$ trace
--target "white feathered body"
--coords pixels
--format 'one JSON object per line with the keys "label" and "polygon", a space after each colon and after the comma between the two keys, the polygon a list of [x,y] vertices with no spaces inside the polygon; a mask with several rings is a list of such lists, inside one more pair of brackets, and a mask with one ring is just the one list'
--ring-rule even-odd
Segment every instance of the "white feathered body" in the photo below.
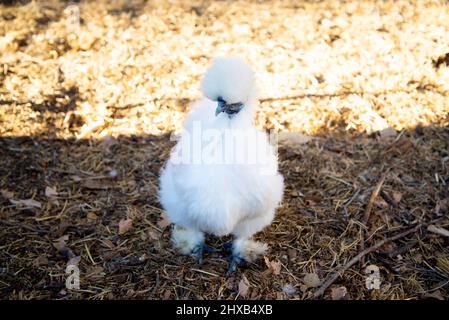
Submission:
{"label": "white feathered body", "polygon": [[[276,208],[282,199],[283,187],[283,177],[277,173],[277,157],[273,148],[269,143],[267,135],[257,130],[252,123],[253,105],[245,105],[246,110],[240,112],[235,118],[229,119],[225,113],[215,117],[214,112],[216,103],[205,98],[194,106],[187,118],[184,131],[174,150],[170,159],[161,174],[160,183],[160,199],[172,222],[179,226],[200,231],[218,236],[233,234],[237,236],[250,236],[272,222]],[[246,159],[237,163],[213,163],[212,152],[208,155],[203,153],[200,163],[174,163],[173,159],[184,152],[189,152],[193,150],[183,150],[183,142],[189,138],[191,142],[195,126],[200,127],[202,132],[212,129],[220,132],[220,137],[224,136],[226,130],[240,131],[253,136],[259,136],[257,148],[264,149],[267,156],[263,163],[257,163],[237,154],[234,155],[234,159]],[[222,148],[223,144],[216,140],[216,145],[212,141],[202,141],[201,148]],[[237,149],[233,152],[243,152],[247,150]]]}
{"label": "white feathered body", "polygon": [[[276,208],[282,199],[283,189],[283,178],[278,172],[277,156],[265,133],[259,132],[253,124],[254,112],[257,103],[254,73],[250,67],[239,59],[216,58],[202,80],[203,99],[193,105],[184,125],[184,130],[166,165],[160,175],[160,200],[170,219],[175,225],[172,237],[173,243],[184,255],[192,252],[204,243],[204,233],[220,236],[232,234],[237,238],[233,244],[233,254],[250,261],[265,251],[266,246],[250,240],[251,236],[272,222]],[[246,141],[247,147],[230,148],[226,141]],[[231,134],[235,140],[226,140],[226,134]],[[231,149],[233,156],[228,158]]]}

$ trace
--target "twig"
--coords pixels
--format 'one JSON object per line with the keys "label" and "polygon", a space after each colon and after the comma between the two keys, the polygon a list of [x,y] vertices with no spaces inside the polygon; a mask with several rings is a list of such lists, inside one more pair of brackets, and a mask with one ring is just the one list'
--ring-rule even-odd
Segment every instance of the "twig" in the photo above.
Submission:
{"label": "twig", "polygon": [[369,220],[374,203],[377,198],[387,175],[388,171],[381,176],[381,177],[372,193],[368,204],[365,211],[362,223],[366,226]]}
{"label": "twig", "polygon": [[359,194],[360,193],[360,189],[356,189],[355,193],[353,195],[343,206],[344,212],[345,212],[345,216],[347,217],[349,216],[347,208],[348,208],[348,207],[355,199]]}
{"label": "twig", "polygon": [[327,279],[323,284],[314,294],[314,298],[317,298],[323,295],[326,289],[336,281],[336,279],[363,257],[372,252],[375,251],[387,243],[397,240],[415,232],[422,227],[421,223],[408,230],[396,235],[379,242],[372,246],[362,251],[356,256],[353,258],[336,272]]}
{"label": "twig", "polygon": [[428,231],[442,236],[449,237],[449,231],[445,229],[435,225],[429,225],[427,229]]}
{"label": "twig", "polygon": [[393,199],[385,192],[384,191],[380,191],[380,196],[392,207],[396,208],[397,206],[397,205]]}
{"label": "twig", "polygon": [[18,223],[15,223],[3,220],[0,220],[0,223],[13,227],[19,227],[27,231],[39,233],[45,234],[49,232],[49,231],[45,229],[35,228]]}
{"label": "twig", "polygon": [[[367,227],[371,214],[374,203],[377,198],[388,173],[388,171],[383,174],[382,175],[375,187],[372,193],[365,211],[362,223],[367,229]],[[362,240],[360,243],[360,250],[363,251],[365,247],[365,231],[362,231]],[[364,263],[364,259],[362,259],[362,263]]]}

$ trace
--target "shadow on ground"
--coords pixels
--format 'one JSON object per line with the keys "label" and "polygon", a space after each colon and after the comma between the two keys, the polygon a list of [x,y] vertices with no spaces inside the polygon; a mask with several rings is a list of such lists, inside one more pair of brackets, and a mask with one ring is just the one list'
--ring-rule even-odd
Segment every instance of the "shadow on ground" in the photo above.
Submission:
{"label": "shadow on ground", "polygon": [[[157,197],[158,174],[173,145],[168,135],[109,138],[101,140],[61,140],[42,137],[0,137],[0,297],[13,299],[74,298],[202,299],[234,299],[238,293],[238,284],[244,273],[251,285],[247,298],[260,299],[311,298],[315,288],[303,278],[306,274],[313,273],[323,280],[360,251],[362,242],[368,247],[389,236],[409,228],[417,223],[437,219],[440,227],[448,227],[449,171],[449,127],[421,127],[389,136],[343,135],[332,137],[315,137],[307,143],[282,144],[279,150],[280,169],[286,180],[285,199],[273,225],[257,236],[270,245],[269,260],[282,262],[281,274],[274,275],[262,260],[230,277],[224,276],[228,264],[221,253],[206,256],[205,263],[199,267],[190,257],[181,257],[170,248],[169,235]],[[355,299],[380,298],[384,299],[403,298],[448,297],[449,263],[448,239],[423,229],[403,239],[387,244],[344,273],[330,288],[346,286],[349,297]],[[66,267],[69,260],[80,256],[81,290],[65,290]],[[368,290],[365,286],[365,267],[372,263],[381,269],[382,283],[380,290]],[[375,186],[384,174],[385,179],[365,227],[363,221],[367,205]],[[127,218],[133,219],[133,228],[121,236],[117,233],[119,220]],[[211,245],[220,246],[222,239],[210,238]],[[328,289],[324,297],[331,297]]]}

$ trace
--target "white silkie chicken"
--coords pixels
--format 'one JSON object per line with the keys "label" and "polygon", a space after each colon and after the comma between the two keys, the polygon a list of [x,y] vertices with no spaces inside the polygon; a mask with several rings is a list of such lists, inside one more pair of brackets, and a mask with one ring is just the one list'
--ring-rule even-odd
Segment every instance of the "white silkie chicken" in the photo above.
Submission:
{"label": "white silkie chicken", "polygon": [[160,176],[160,200],[174,226],[172,236],[173,245],[183,254],[195,256],[202,263],[203,252],[213,250],[205,244],[205,233],[220,236],[231,234],[236,238],[228,248],[231,252],[229,272],[235,271],[238,265],[253,261],[267,250],[267,245],[250,239],[254,234],[272,223],[277,205],[282,201],[283,189],[283,178],[278,172],[277,156],[265,133],[257,130],[253,125],[254,110],[257,104],[255,80],[253,70],[241,60],[234,58],[216,58],[202,80],[202,91],[205,98],[195,104],[187,117],[182,134]]}

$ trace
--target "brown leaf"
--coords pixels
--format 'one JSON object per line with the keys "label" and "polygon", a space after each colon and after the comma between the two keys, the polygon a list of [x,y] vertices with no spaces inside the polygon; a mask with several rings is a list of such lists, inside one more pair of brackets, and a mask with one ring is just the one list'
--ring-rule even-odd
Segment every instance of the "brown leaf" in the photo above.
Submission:
{"label": "brown leaf", "polygon": [[331,294],[332,300],[340,300],[344,299],[347,294],[347,290],[346,287],[342,286],[343,287],[333,288],[332,287]]}
{"label": "brown leaf", "polygon": [[312,137],[308,136],[305,135],[299,132],[281,132],[279,135],[279,142],[284,142],[288,144],[294,144],[298,145],[305,144],[313,139]]}
{"label": "brown leaf", "polygon": [[165,300],[169,300],[171,295],[171,294],[170,290],[166,289],[164,293],[163,298]]}
{"label": "brown leaf", "polygon": [[393,192],[392,196],[395,203],[395,204],[399,204],[402,199],[403,195],[401,192]]}
{"label": "brown leaf", "polygon": [[167,214],[164,211],[161,215],[161,217],[162,219],[157,222],[157,225],[162,229],[163,229],[170,225],[171,223],[169,219],[168,218]]}
{"label": "brown leaf", "polygon": [[281,262],[277,261],[270,261],[268,257],[264,256],[264,260],[269,270],[275,275],[279,275],[281,270],[281,266],[282,266]]}
{"label": "brown leaf", "polygon": [[97,220],[98,218],[98,216],[93,212],[89,212],[87,215],[87,219],[92,220]]}
{"label": "brown leaf", "polygon": [[69,241],[69,237],[68,235],[64,235],[59,238],[53,241],[53,246],[59,251],[63,250],[66,246],[68,239]]}
{"label": "brown leaf", "polygon": [[115,247],[114,243],[110,240],[108,239],[104,239],[106,240],[101,240],[103,244],[104,243],[109,249],[113,249]]}
{"label": "brown leaf", "polygon": [[238,293],[240,297],[244,298],[247,296],[250,285],[249,281],[248,280],[244,274],[238,285]]}
{"label": "brown leaf", "polygon": [[445,213],[448,209],[449,207],[449,199],[444,199],[442,200],[438,200],[434,210],[436,214],[441,214]]}
{"label": "brown leaf", "polygon": [[307,195],[306,197],[305,195],[305,200],[308,205],[312,205],[312,206],[320,203],[323,199],[320,195]]}
{"label": "brown leaf", "polygon": [[309,273],[305,275],[303,281],[306,286],[310,288],[317,287],[321,284],[321,281],[316,273]]}
{"label": "brown leaf", "polygon": [[119,235],[122,235],[128,232],[132,227],[133,220],[131,219],[121,219],[119,223]]}
{"label": "brown leaf", "polygon": [[408,152],[409,150],[413,148],[413,145],[411,141],[407,138],[402,138],[397,141],[393,143],[392,144],[388,149],[387,151],[392,151],[396,153],[397,154],[404,154]]}
{"label": "brown leaf", "polygon": [[37,267],[41,266],[45,266],[48,265],[48,258],[44,255],[40,255],[32,262],[33,266]]}
{"label": "brown leaf", "polygon": [[13,204],[17,205],[21,207],[28,208],[41,208],[41,203],[35,200],[31,199],[21,200],[17,200],[9,199],[9,201]]}
{"label": "brown leaf", "polygon": [[290,260],[294,260],[297,256],[298,254],[297,250],[290,248],[288,250],[287,248],[287,253]]}
{"label": "brown leaf", "polygon": [[72,226],[72,225],[69,221],[65,220],[62,220],[59,225],[57,230],[54,234],[54,236],[60,237],[66,232],[68,228]]}
{"label": "brown leaf", "polygon": [[377,207],[384,208],[389,208],[389,205],[384,199],[380,198],[376,198],[374,202],[374,203]]}

